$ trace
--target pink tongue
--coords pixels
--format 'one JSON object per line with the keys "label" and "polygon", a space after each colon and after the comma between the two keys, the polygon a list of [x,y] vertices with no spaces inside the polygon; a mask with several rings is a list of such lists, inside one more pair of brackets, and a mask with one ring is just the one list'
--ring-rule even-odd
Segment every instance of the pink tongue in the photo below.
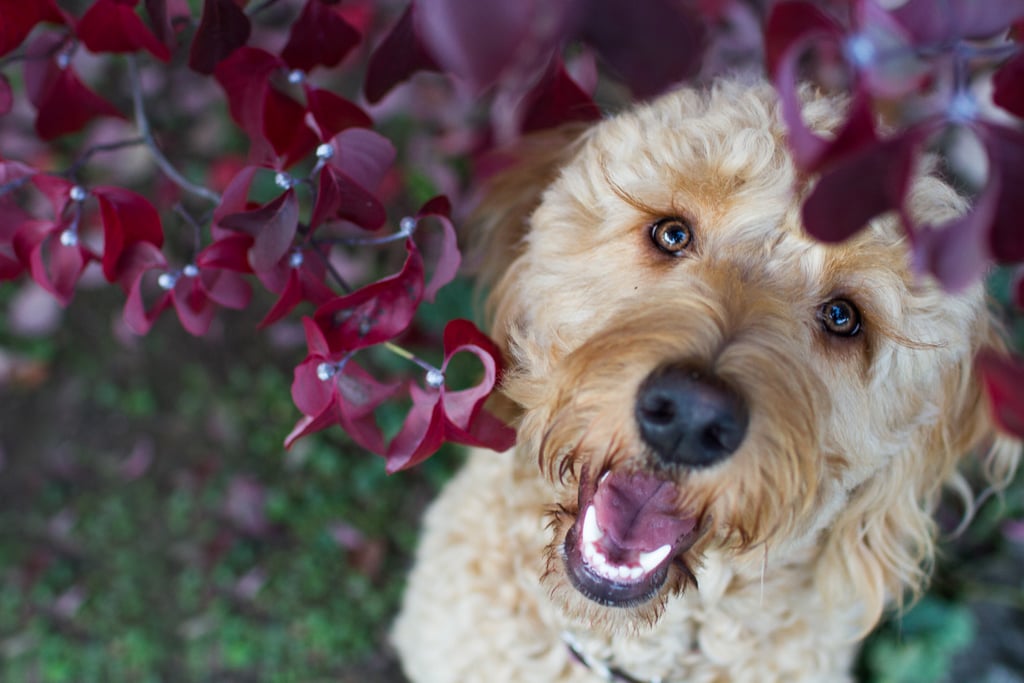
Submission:
{"label": "pink tongue", "polygon": [[676,509],[677,491],[674,483],[640,473],[626,474],[611,472],[600,482],[593,498],[598,525],[605,534],[604,543],[611,543],[621,549],[647,553],[665,544],[674,545],[680,537],[692,531],[696,523],[694,519],[679,517]]}

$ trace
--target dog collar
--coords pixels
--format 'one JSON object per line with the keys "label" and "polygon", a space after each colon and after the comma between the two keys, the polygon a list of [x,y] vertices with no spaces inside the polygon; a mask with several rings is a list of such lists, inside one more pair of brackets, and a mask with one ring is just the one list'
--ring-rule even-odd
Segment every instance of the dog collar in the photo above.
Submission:
{"label": "dog collar", "polygon": [[572,658],[577,662],[598,676],[603,680],[612,683],[666,683],[661,677],[650,679],[639,679],[622,670],[608,664],[585,653],[576,638],[569,631],[562,631],[561,636]]}

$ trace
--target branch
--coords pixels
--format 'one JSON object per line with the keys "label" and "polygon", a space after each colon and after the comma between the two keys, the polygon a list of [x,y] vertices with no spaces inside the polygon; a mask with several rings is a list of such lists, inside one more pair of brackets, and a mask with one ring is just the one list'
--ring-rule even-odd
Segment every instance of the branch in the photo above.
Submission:
{"label": "branch", "polygon": [[193,183],[183,176],[170,162],[164,155],[157,145],[152,133],[143,103],[141,85],[137,63],[134,55],[129,55],[128,60],[135,121],[141,135],[152,154],[155,162],[164,174],[183,190],[204,198],[215,203],[220,203],[221,196],[208,188]]}

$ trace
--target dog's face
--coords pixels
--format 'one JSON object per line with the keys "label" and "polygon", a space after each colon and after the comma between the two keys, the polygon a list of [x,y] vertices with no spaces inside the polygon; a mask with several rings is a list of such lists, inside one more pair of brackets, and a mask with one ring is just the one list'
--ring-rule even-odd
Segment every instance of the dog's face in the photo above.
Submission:
{"label": "dog's face", "polygon": [[[546,148],[539,163],[508,174],[481,212],[493,253],[509,261],[494,290],[495,331],[512,365],[504,390],[521,409],[518,451],[538,463],[550,486],[551,543],[547,550],[545,584],[566,613],[614,628],[657,620],[667,598],[691,585],[707,551],[724,552],[740,573],[759,574],[764,563],[833,562],[821,584],[860,594],[872,619],[904,584],[914,584],[931,550],[930,509],[943,482],[954,476],[957,457],[982,443],[991,432],[972,366],[973,355],[992,335],[980,287],[952,296],[913,274],[903,232],[893,220],[879,220],[846,244],[824,245],[803,234],[799,205],[809,186],[793,170],[770,88],[724,84],[710,94],[683,91],[589,129],[558,154]],[[912,210],[923,221],[942,222],[964,210],[960,198],[937,179],[921,178],[913,194]],[[833,101],[815,100],[805,112],[811,124],[826,131],[838,121]],[[554,177],[519,235],[528,196],[546,172]]]}

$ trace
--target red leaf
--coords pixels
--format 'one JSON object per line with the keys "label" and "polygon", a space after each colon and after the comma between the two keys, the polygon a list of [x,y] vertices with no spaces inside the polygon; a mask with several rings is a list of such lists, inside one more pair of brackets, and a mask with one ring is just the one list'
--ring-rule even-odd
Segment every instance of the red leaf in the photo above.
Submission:
{"label": "red leaf", "polygon": [[[942,226],[921,226],[912,228],[913,252],[917,268],[932,273],[948,291],[958,291],[979,280],[991,263],[989,234],[1001,189],[997,178],[993,178],[988,183],[968,213]],[[905,224],[910,225],[909,219],[905,219]]]}
{"label": "red leaf", "polygon": [[386,212],[380,201],[371,193],[333,166],[327,165],[320,171],[319,189],[310,224],[315,227],[331,219],[347,220],[367,230],[376,230],[386,221]]}
{"label": "red leaf", "polygon": [[322,258],[314,252],[293,250],[281,260],[276,269],[269,271],[261,271],[257,275],[261,281],[269,290],[279,294],[279,298],[258,326],[262,328],[275,323],[303,301],[308,301],[318,306],[336,297],[335,293],[324,282],[326,267]]}
{"label": "red leaf", "polygon": [[802,214],[806,231],[824,242],[840,242],[851,236],[865,226],[869,220],[883,213],[900,207],[910,179],[914,152],[918,143],[918,136],[911,130],[899,136],[846,156],[828,167],[817,182],[811,194],[804,203]]}
{"label": "red leaf", "polygon": [[1024,50],[1016,54],[1009,60],[995,73],[993,80],[994,89],[992,97],[995,104],[1019,117],[1024,117]]}
{"label": "red leaf", "polygon": [[147,199],[127,189],[116,187],[97,187],[92,190],[100,205],[104,236],[104,244],[102,260],[103,273],[107,280],[112,282],[118,279],[124,266],[119,263],[122,254],[127,247],[139,242],[148,242],[159,248],[163,243],[163,232],[159,215]]}
{"label": "red leaf", "polygon": [[180,321],[184,329],[194,336],[203,336],[208,330],[216,310],[212,301],[208,296],[201,283],[200,278],[194,277],[180,276],[177,281],[171,294],[171,300]]}
{"label": "red leaf", "polygon": [[391,30],[373,52],[368,63],[363,93],[371,104],[379,102],[392,88],[411,77],[414,73],[421,70],[432,71],[439,71],[438,63],[430,55],[414,29],[413,20],[413,2],[409,6]]}
{"label": "red leaf", "polygon": [[974,39],[988,38],[1005,30],[1011,23],[1024,17],[1024,0],[1001,0],[997,2],[980,2],[976,0],[910,0],[892,11],[893,16],[907,29],[920,45],[941,45],[961,38]]}
{"label": "red leaf", "polygon": [[806,2],[781,2],[774,6],[768,18],[766,30],[766,64],[778,92],[784,121],[787,127],[787,141],[792,152],[795,164],[803,169],[813,166],[820,157],[827,144],[824,139],[810,131],[803,122],[801,100],[798,93],[799,80],[798,63],[805,50],[816,40],[841,41],[843,34],[843,28],[830,17],[813,5]]}
{"label": "red leaf", "polygon": [[208,75],[213,74],[218,64],[247,42],[251,32],[251,22],[240,6],[233,0],[204,0],[202,16],[194,36],[189,55],[189,67],[200,73]]}
{"label": "red leaf", "polygon": [[[500,0],[418,0],[412,6],[413,26],[426,49],[445,70],[465,80],[473,89],[480,91],[494,84],[506,73],[513,70],[526,76],[540,70],[549,60],[561,37],[571,3],[560,0],[549,2],[507,2]],[[639,40],[629,43],[635,48]]]}
{"label": "red leaf", "polygon": [[410,384],[410,394],[413,404],[401,428],[389,444],[386,456],[386,469],[389,474],[415,466],[437,451],[444,442],[444,415],[440,392],[436,390],[425,390]]}
{"label": "red leaf", "polygon": [[219,82],[227,95],[229,110],[234,121],[246,132],[253,144],[252,157],[261,158],[267,152],[264,125],[263,121],[266,95],[271,74],[284,67],[284,62],[279,58],[262,49],[242,46],[220,62],[214,70],[215,79]]}
{"label": "red leaf", "polygon": [[1019,359],[1003,357],[990,350],[979,354],[976,362],[992,409],[993,415],[998,426],[1006,432],[1019,438],[1024,438],[1024,368]]}
{"label": "red leaf", "polygon": [[385,137],[371,130],[359,128],[352,128],[340,132],[329,141],[335,151],[330,160],[331,164],[370,192],[375,191],[394,161],[396,154],[395,146]]}
{"label": "red leaf", "polygon": [[307,109],[288,96],[271,86],[265,90],[263,103],[264,109],[262,121],[262,136],[270,142],[276,155],[281,159],[280,168],[287,168],[311,153],[320,141],[305,121]]}
{"label": "red leaf", "polygon": [[249,207],[248,202],[248,194],[256,172],[261,169],[256,166],[245,166],[230,181],[222,194],[221,202],[215,209],[213,215],[214,235],[217,239],[224,236],[221,232],[220,222],[226,216],[247,211]]}
{"label": "red leaf", "polygon": [[77,24],[76,31],[78,36],[90,51],[97,53],[109,52],[114,53],[129,53],[144,49],[165,63],[170,60],[170,51],[167,46],[162,44],[134,11],[135,1],[127,3],[122,0],[96,0],[86,11]]}
{"label": "red leaf", "polygon": [[13,105],[13,93],[9,81],[5,75],[0,72],[0,117],[10,112]]}
{"label": "red leaf", "polygon": [[570,76],[561,61],[557,60],[547,75],[524,98],[525,112],[521,126],[523,132],[531,132],[560,125],[572,121],[595,121],[600,119],[602,113],[590,96],[582,90]]}
{"label": "red leaf", "polygon": [[25,39],[36,25],[41,22],[48,22],[62,24],[66,22],[63,15],[53,0],[0,0],[0,15],[3,19],[0,23],[0,57],[17,48]]}
{"label": "red leaf", "polygon": [[359,42],[362,36],[334,8],[321,0],[307,0],[300,15],[292,25],[287,42],[281,53],[282,58],[290,68],[308,72],[317,66],[335,67]]}
{"label": "red leaf", "polygon": [[275,199],[256,210],[233,214],[223,217],[219,222],[222,227],[233,230],[238,230],[250,235],[255,239],[249,254],[249,262],[254,270],[259,271],[272,269],[292,245],[298,224],[298,203],[294,190],[290,189]]}
{"label": "red leaf", "polygon": [[[708,41],[707,32],[701,19],[683,3],[672,0],[648,0],[638,3],[621,0],[587,0],[581,13],[583,17],[582,35],[596,50],[613,71],[617,72],[634,93],[641,97],[656,95],[670,85],[695,75],[701,64],[705,47]],[[624,38],[629,36],[644,36],[641,40]]]}
{"label": "red leaf", "polygon": [[127,292],[127,297],[123,313],[123,318],[127,326],[135,333],[141,335],[147,334],[160,313],[171,305],[171,291],[162,291],[151,307],[147,310],[143,294],[143,279],[148,271],[166,268],[166,260],[158,248],[148,242],[140,242],[127,249],[124,256],[124,274],[121,281]]}
{"label": "red leaf", "polygon": [[314,320],[323,332],[331,350],[335,352],[356,350],[392,339],[405,330],[411,322],[423,294],[423,269],[422,258],[411,240],[405,244],[409,253],[403,268],[398,274],[366,286],[351,294],[338,298],[319,307],[314,315]]}
{"label": "red leaf", "polygon": [[437,221],[441,228],[440,234],[435,242],[436,262],[424,290],[423,297],[425,301],[432,302],[440,289],[453,280],[457,273],[462,258],[458,248],[456,231],[450,220],[451,204],[445,196],[439,196],[427,202],[416,215],[418,223],[417,236],[423,235],[423,222],[432,219]]}
{"label": "red leaf", "polygon": [[219,238],[202,251],[196,258],[196,266],[207,267],[227,270],[240,273],[249,273],[253,272],[248,260],[248,252],[254,241],[251,236],[243,233],[231,233]]}
{"label": "red leaf", "polygon": [[242,276],[235,272],[213,268],[200,268],[199,278],[202,288],[211,301],[223,307],[238,310],[244,310],[248,305],[252,296],[252,290],[250,285]]}
{"label": "red leaf", "polygon": [[34,281],[48,291],[64,306],[69,305],[74,293],[74,288],[93,255],[80,245],[64,245],[58,236],[66,229],[66,224],[46,221],[31,221],[21,225],[12,242],[16,254],[20,262],[26,265]]}
{"label": "red leaf", "polygon": [[990,228],[990,242],[992,254],[999,262],[1011,263],[1024,261],[1024,240],[1020,228],[1020,218],[1024,213],[1024,193],[1020,192],[1024,185],[1024,166],[1021,162],[1024,157],[1024,133],[1007,127],[983,124],[979,132],[988,154],[989,162],[989,185],[998,185],[999,189],[994,219]]}
{"label": "red leaf", "polygon": [[329,139],[346,129],[352,127],[370,128],[374,123],[369,115],[354,103],[329,91],[310,87],[305,87],[307,106],[320,130],[321,139]]}
{"label": "red leaf", "polygon": [[500,354],[495,344],[467,320],[453,320],[445,327],[444,338],[445,359],[442,372],[456,354],[467,352],[474,354],[483,365],[484,375],[478,385],[461,391],[448,391],[443,385],[437,389],[423,389],[411,384],[410,391],[413,405],[401,429],[389,445],[387,453],[387,471],[393,472],[415,466],[435,452],[445,440],[502,451],[511,447],[515,440],[515,431],[484,410],[483,404],[500,379]]}
{"label": "red leaf", "polygon": [[[114,106],[87,88],[78,78],[73,68],[59,69],[52,59],[47,67],[45,84],[38,92],[37,109],[35,128],[40,138],[46,141],[52,140],[62,135],[80,130],[95,117],[106,116],[125,118]],[[26,65],[26,81],[28,86],[30,68]]]}

